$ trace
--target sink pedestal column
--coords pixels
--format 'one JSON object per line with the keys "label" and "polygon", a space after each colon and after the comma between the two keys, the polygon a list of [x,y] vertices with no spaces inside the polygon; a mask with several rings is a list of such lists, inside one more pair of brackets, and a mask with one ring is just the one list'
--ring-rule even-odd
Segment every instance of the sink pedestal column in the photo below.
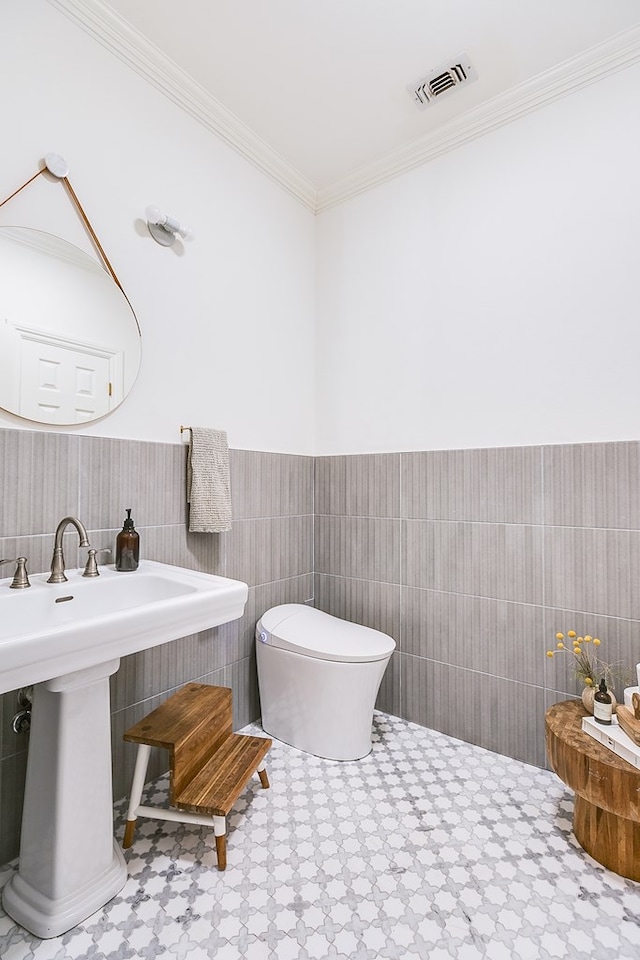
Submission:
{"label": "sink pedestal column", "polygon": [[11,917],[39,938],[56,937],[80,923],[105,904],[121,890],[127,879],[126,862],[113,836],[109,676],[119,668],[119,658],[105,663],[41,683],[35,687],[24,803],[19,868],[3,891],[3,906]]}

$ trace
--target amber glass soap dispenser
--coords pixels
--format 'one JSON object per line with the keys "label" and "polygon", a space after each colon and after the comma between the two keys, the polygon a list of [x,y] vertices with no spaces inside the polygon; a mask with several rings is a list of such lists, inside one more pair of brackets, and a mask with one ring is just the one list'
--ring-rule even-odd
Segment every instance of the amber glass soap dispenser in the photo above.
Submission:
{"label": "amber glass soap dispenser", "polygon": [[116,538],[116,552],[115,567],[117,571],[134,571],[138,568],[139,558],[139,535],[134,527],[134,522],[131,518],[131,508],[126,508],[127,516],[124,522],[123,528]]}

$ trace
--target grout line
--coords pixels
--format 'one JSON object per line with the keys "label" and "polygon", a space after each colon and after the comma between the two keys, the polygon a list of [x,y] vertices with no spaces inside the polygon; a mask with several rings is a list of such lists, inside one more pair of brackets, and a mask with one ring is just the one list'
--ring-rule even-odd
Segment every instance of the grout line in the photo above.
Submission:
{"label": "grout line", "polygon": [[472,526],[496,526],[570,530],[599,531],[617,533],[640,533],[640,527],[615,527],[553,523],[522,521],[492,520],[477,520],[461,518],[439,518],[388,516],[357,514],[314,514],[317,518],[356,520],[373,520],[395,522],[405,521],[419,523],[465,524]]}
{"label": "grout line", "polygon": [[316,570],[317,576],[330,577],[337,580],[351,581],[383,585],[436,594],[480,600],[496,603],[502,603],[535,608],[562,613],[569,613],[584,616],[594,617],[627,623],[640,623],[640,618],[621,616],[589,610],[581,610],[570,607],[565,607],[550,605],[545,605],[541,602],[535,602],[453,591],[440,590],[436,588],[416,586],[399,582],[385,581],[380,581],[359,577],[339,575]]}
{"label": "grout line", "polygon": [[473,668],[443,660],[439,660],[433,657],[422,657],[416,654],[400,651],[400,655],[410,658],[417,661],[422,661],[428,663],[432,663],[455,670],[459,670],[469,674],[473,674],[524,686],[535,689],[545,690],[544,683],[535,683],[524,680],[520,680],[508,677],[503,675],[490,673],[486,671]]}

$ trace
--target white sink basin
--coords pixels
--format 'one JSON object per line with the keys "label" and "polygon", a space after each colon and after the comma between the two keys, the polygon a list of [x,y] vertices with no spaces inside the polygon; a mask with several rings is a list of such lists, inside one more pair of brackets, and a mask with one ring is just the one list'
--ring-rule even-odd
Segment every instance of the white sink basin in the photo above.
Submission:
{"label": "white sink basin", "polygon": [[19,590],[9,589],[12,578],[0,580],[0,693],[48,680],[170,641],[239,618],[243,613],[249,590],[245,583],[157,562],[144,560],[136,572],[119,573],[112,567],[101,566],[99,578],[83,578],[81,569],[66,571],[68,583],[47,584],[48,573],[30,576],[32,588]]}
{"label": "white sink basin", "polygon": [[121,890],[127,879],[126,862],[113,836],[109,678],[118,669],[121,657],[237,619],[243,614],[249,590],[246,583],[145,560],[135,572],[119,573],[112,567],[101,567],[98,578],[83,578],[81,570],[67,571],[68,583],[48,584],[48,573],[32,576],[30,589],[10,590],[11,578],[0,580],[0,693],[33,684],[34,694],[23,815],[19,869],[3,889],[2,902],[7,913],[39,938],[57,937],[91,915]]}

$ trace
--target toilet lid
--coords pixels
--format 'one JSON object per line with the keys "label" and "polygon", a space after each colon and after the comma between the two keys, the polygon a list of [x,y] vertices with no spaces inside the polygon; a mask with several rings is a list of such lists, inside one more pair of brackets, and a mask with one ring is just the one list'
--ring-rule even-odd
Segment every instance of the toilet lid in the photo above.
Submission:
{"label": "toilet lid", "polygon": [[390,636],[373,629],[337,618],[311,607],[300,604],[286,604],[269,609],[259,620],[256,629],[256,638],[260,642],[318,659],[347,662],[364,662],[384,659],[390,656],[397,644]]}

